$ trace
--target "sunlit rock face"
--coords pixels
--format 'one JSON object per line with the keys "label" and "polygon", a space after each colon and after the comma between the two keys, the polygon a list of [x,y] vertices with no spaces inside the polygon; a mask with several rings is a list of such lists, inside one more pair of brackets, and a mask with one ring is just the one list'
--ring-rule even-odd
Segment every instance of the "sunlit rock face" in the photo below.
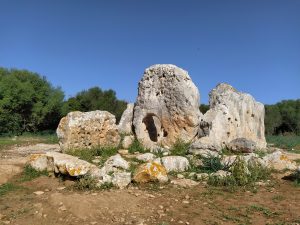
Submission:
{"label": "sunlit rock face", "polygon": [[191,148],[191,152],[196,152],[202,149],[219,150],[226,147],[231,148],[235,151],[242,150],[240,151],[250,152],[256,149],[262,149],[266,148],[266,142],[264,132],[264,105],[258,102],[249,94],[239,92],[228,84],[222,83],[210,92],[210,109],[201,117],[200,128],[198,134],[198,140],[194,142]]}
{"label": "sunlit rock face", "polygon": [[200,113],[199,109],[200,99],[199,92],[197,88],[186,71],[174,65],[164,64],[160,65],[155,65],[150,67],[145,70],[142,80],[139,82],[138,95],[134,110],[133,125],[137,139],[147,148],[155,148],[158,146],[169,147],[175,143],[178,138],[187,141],[191,140],[197,135],[199,124],[199,119]]}
{"label": "sunlit rock face", "polygon": [[117,128],[115,116],[110,113],[105,111],[98,111],[84,112],[70,112],[67,116],[62,118],[57,129],[57,134],[59,139],[59,143],[62,150],[63,151],[70,149],[88,148],[99,147],[114,146],[118,146],[120,140],[120,136]]}

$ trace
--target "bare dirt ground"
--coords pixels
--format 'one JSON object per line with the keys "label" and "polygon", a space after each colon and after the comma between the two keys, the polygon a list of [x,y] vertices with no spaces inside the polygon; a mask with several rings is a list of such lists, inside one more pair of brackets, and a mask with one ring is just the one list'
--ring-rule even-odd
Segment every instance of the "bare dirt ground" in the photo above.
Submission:
{"label": "bare dirt ground", "polygon": [[[29,225],[40,225],[63,224],[67,225],[80,224],[84,225],[107,224],[162,225],[185,224],[285,224],[300,224],[300,187],[296,187],[289,181],[280,179],[281,175],[277,174],[270,185],[258,187],[257,191],[237,191],[231,192],[225,191],[221,188],[215,188],[202,184],[188,189],[176,187],[170,184],[162,186],[156,184],[141,186],[132,185],[125,190],[80,191],[72,189],[73,181],[64,181],[57,178],[43,176],[27,182],[20,183],[20,188],[0,196],[0,224]],[[34,152],[53,151],[59,150],[57,145],[37,145],[22,147],[14,147],[6,151],[0,151],[0,178],[5,178],[4,182],[17,180],[26,160],[27,155]],[[42,192],[36,194],[37,190]]]}

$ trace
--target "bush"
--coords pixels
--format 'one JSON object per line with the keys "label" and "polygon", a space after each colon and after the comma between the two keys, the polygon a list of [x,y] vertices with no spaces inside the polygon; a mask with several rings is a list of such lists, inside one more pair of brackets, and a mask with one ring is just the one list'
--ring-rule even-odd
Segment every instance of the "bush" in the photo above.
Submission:
{"label": "bush", "polygon": [[136,139],[135,139],[128,149],[128,152],[131,153],[138,152],[143,153],[147,152],[147,151],[140,142]]}
{"label": "bush", "polygon": [[178,139],[175,143],[171,148],[170,151],[172,154],[172,155],[185,156],[187,153],[190,145],[191,144],[183,141],[184,140]]}
{"label": "bush", "polygon": [[227,168],[227,167],[223,165],[221,161],[223,159],[219,156],[208,155],[207,157],[202,157],[202,161],[203,165],[201,167],[202,172],[210,173],[217,172],[219,170],[226,170]]}

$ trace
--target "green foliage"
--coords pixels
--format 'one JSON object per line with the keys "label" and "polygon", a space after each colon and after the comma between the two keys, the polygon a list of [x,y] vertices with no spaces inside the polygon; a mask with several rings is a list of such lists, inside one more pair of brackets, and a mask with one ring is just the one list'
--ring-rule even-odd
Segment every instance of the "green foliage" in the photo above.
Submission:
{"label": "green foliage", "polygon": [[230,190],[234,190],[238,187],[250,187],[254,186],[256,182],[269,179],[271,175],[271,170],[254,161],[246,163],[242,158],[238,156],[234,163],[230,166],[232,167],[226,170],[231,172],[231,174],[232,175],[221,178],[216,176],[210,176],[208,180],[208,184],[215,186],[224,186],[229,187]]}
{"label": "green foliage", "polygon": [[300,99],[296,99],[298,100],[285,100],[278,103],[274,105],[266,105],[265,108],[265,124],[266,134],[269,135],[275,135],[289,133],[296,134],[300,135]]}
{"label": "green foliage", "polygon": [[30,181],[38,177],[43,176],[48,176],[48,172],[46,171],[38,171],[31,167],[32,166],[26,165],[19,180],[21,182]]}
{"label": "green foliage", "polygon": [[69,149],[66,153],[71,155],[76,156],[83,160],[90,162],[97,156],[99,156],[101,161],[101,164],[103,164],[109,157],[114,155],[117,154],[117,148],[111,147],[98,147],[100,148],[84,149]]}
{"label": "green foliage", "polygon": [[182,140],[178,139],[175,143],[171,148],[170,151],[172,154],[173,155],[184,156],[186,155],[190,145],[190,143],[185,142]]}
{"label": "green foliage", "polygon": [[128,152],[131,153],[138,152],[143,153],[147,152],[147,151],[140,142],[139,142],[136,138],[130,146],[129,145]]}
{"label": "green foliage", "polygon": [[63,113],[66,114],[72,111],[80,111],[84,112],[88,111],[101,110],[107,111],[115,115],[118,122],[127,106],[127,102],[117,99],[115,91],[111,90],[103,90],[98,87],[94,87],[87,90],[80,92],[74,97],[68,99],[65,103],[63,109]]}
{"label": "green foliage", "polygon": [[294,149],[295,153],[297,150],[300,154],[300,136],[290,135],[282,136],[284,135],[280,135],[278,136],[266,136],[266,139],[268,143],[272,143],[273,144],[277,147],[285,149],[290,150]]}
{"label": "green foliage", "polygon": [[21,187],[16,185],[12,183],[6,183],[1,185],[0,186],[0,196],[2,196],[8,193],[9,192],[10,192],[20,189]]}
{"label": "green foliage", "polygon": [[219,170],[223,170],[228,169],[221,163],[222,158],[218,156],[209,155],[206,157],[202,157],[202,161],[203,165],[201,167],[202,172],[210,173],[217,172]]}
{"label": "green foliage", "polygon": [[201,104],[199,108],[201,113],[204,114],[209,110],[210,106],[205,104]]}
{"label": "green foliage", "polygon": [[255,211],[263,213],[263,215],[267,217],[271,217],[278,216],[279,214],[279,213],[271,211],[271,210],[263,206],[259,205],[250,205],[247,210],[248,212],[251,211]]}
{"label": "green foliage", "polygon": [[97,180],[93,178],[90,176],[83,176],[77,180],[73,186],[75,189],[83,191],[90,190],[107,190],[113,188],[113,184],[107,182],[100,185],[98,184]]}
{"label": "green foliage", "polygon": [[51,129],[55,129],[61,117],[61,107],[62,109],[64,95],[60,88],[55,88],[47,81],[45,77],[42,77],[38,74],[23,70],[14,70],[16,69],[9,70],[2,68],[0,70],[0,134],[7,133],[19,134],[26,131],[30,132],[40,130]]}

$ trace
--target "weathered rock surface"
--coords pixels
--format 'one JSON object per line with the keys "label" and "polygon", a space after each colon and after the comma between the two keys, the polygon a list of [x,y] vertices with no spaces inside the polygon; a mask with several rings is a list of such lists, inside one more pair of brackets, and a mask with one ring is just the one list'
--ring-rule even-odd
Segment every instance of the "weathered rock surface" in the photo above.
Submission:
{"label": "weathered rock surface", "polygon": [[198,130],[200,113],[199,108],[199,93],[197,88],[194,84],[186,71],[173,65],[155,65],[146,69],[143,77],[139,84],[138,95],[134,111],[133,124],[137,138],[145,147],[154,149],[158,146],[169,147],[175,143],[179,139],[190,141],[196,136]]}
{"label": "weathered rock surface", "polygon": [[199,183],[190,179],[175,179],[177,180],[172,180],[171,183],[172,184],[177,186],[186,188],[190,188],[199,184]]}
{"label": "weathered rock surface", "polygon": [[121,189],[122,189],[128,186],[131,182],[131,173],[127,172],[116,172],[113,174],[112,181],[113,185]]}
{"label": "weathered rock surface", "polygon": [[113,156],[112,156],[108,158],[108,159],[104,164],[103,168],[100,169],[103,171],[105,171],[106,174],[111,172],[116,171],[119,169],[121,169],[125,170],[129,169],[129,163],[118,154]]}
{"label": "weathered rock surface", "polygon": [[263,164],[267,166],[276,170],[286,170],[284,169],[292,170],[296,170],[297,168],[297,164],[289,158],[287,154],[285,154],[280,151],[276,151],[263,157],[262,160]]}
{"label": "weathered rock surface", "polygon": [[128,149],[130,147],[134,140],[134,136],[132,135],[128,136],[125,136],[122,142],[122,146],[124,149]]}
{"label": "weathered rock surface", "polygon": [[123,113],[121,117],[120,121],[118,125],[118,129],[119,133],[127,134],[131,134],[133,133],[132,130],[133,112],[134,105],[133,103],[129,103],[128,105],[127,103],[127,107],[126,109]]}
{"label": "weathered rock surface", "polygon": [[250,153],[255,151],[256,149],[256,143],[254,141],[246,139],[247,138],[237,138],[229,142],[229,144],[227,146],[228,149],[232,151],[237,152]]}
{"label": "weathered rock surface", "polygon": [[182,172],[188,169],[190,165],[188,159],[182,156],[165,156],[167,157],[162,157],[162,163],[165,168],[166,168],[167,172],[175,171],[176,172]]}
{"label": "weathered rock surface", "polygon": [[71,148],[75,149],[82,148],[89,148],[103,146],[117,146],[120,141],[120,136],[117,128],[115,116],[110,113],[105,111],[98,111],[84,112],[70,112],[67,116],[62,118],[57,129],[57,134],[62,151],[65,151]]}
{"label": "weathered rock surface", "polygon": [[64,175],[74,176],[74,177],[86,175],[87,174],[92,170],[97,168],[96,166],[92,164],[73,156],[56,152],[48,152],[45,154],[37,154],[31,155],[31,156],[28,163],[35,169],[41,171],[43,170],[52,171],[56,173],[60,173]]}
{"label": "weathered rock surface", "polygon": [[135,173],[134,178],[133,178],[135,182],[140,183],[146,183],[152,181],[167,182],[168,180],[167,172],[165,168],[165,167],[160,164],[153,162],[149,162],[139,166]]}
{"label": "weathered rock surface", "polygon": [[136,157],[138,160],[145,162],[151,161],[155,159],[156,157],[154,154],[150,153],[143,153],[145,154],[141,154]]}
{"label": "weathered rock surface", "polygon": [[239,92],[230,85],[222,83],[210,92],[210,108],[201,118],[200,128],[198,133],[199,139],[192,144],[191,149],[199,149],[220,150],[226,147],[230,147],[230,143],[234,145],[235,150],[245,151],[249,152],[255,149],[262,149],[266,148],[266,143],[264,133],[264,105],[258,102],[249,94]]}

